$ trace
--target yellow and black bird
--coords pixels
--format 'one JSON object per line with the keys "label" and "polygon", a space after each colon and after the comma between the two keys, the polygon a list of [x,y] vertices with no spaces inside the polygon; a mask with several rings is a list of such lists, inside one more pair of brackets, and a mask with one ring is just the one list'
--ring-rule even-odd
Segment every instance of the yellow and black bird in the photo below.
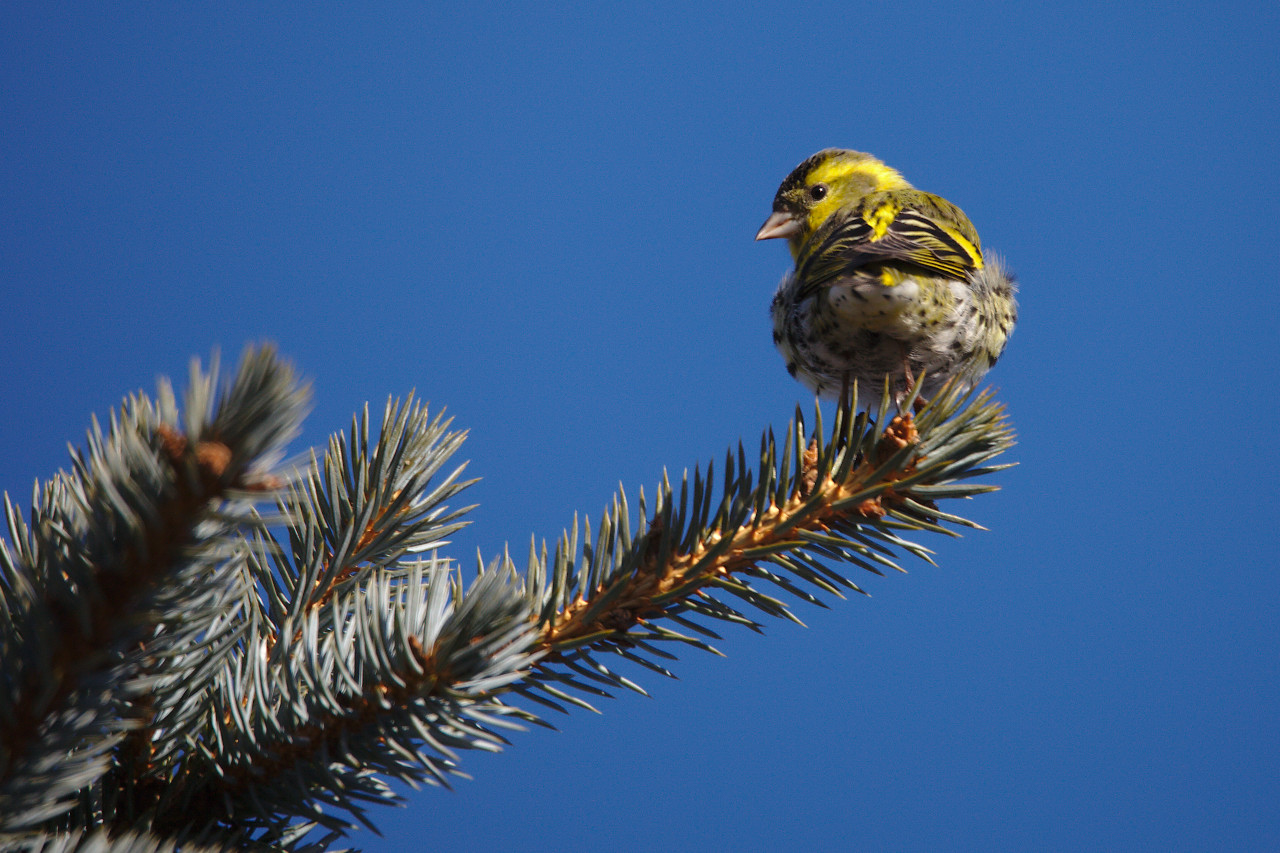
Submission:
{"label": "yellow and black bird", "polygon": [[878,405],[888,376],[892,395],[899,404],[918,378],[925,375],[921,394],[928,398],[953,376],[971,387],[999,359],[1016,321],[1015,281],[997,258],[983,255],[976,229],[958,207],[938,196],[915,189],[902,175],[870,154],[840,149],[826,149],[806,159],[783,181],[776,194],[771,213],[755,239],[787,238],[796,265],[783,279],[772,302],[773,338],[791,374],[821,397],[844,397],[856,383],[860,406]]}

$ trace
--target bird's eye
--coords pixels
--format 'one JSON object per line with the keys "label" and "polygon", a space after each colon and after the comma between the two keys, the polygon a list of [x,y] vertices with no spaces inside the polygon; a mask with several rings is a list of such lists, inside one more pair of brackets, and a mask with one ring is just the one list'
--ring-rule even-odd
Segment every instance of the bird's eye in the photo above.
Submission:
{"label": "bird's eye", "polygon": [[826,197],[828,190],[828,186],[822,183],[818,183],[809,188],[809,196],[814,201],[818,201]]}

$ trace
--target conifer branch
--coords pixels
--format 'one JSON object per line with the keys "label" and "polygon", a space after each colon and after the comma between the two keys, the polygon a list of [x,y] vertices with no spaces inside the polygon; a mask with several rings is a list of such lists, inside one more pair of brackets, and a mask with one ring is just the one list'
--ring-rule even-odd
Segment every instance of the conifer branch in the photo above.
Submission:
{"label": "conifer branch", "polygon": [[506,730],[544,721],[513,702],[518,697],[560,712],[641,684],[602,661],[604,653],[668,677],[673,642],[715,652],[715,620],[761,630],[764,615],[796,621],[789,598],[825,606],[823,596],[862,591],[841,564],[880,574],[896,569],[900,551],[928,560],[930,552],[902,534],[978,526],[936,506],[944,498],[968,497],[995,488],[974,481],[1000,468],[988,463],[1013,442],[1003,411],[986,393],[970,399],[947,389],[917,411],[890,419],[888,396],[875,416],[841,407],[829,436],[818,417],[808,433],[798,413],[781,442],[767,432],[753,461],[741,445],[727,453],[719,475],[697,468],[674,489],[665,476],[649,509],[642,490],[635,515],[622,491],[596,527],[576,521],[553,550],[533,548],[523,576],[505,555],[484,566],[466,591],[455,565],[436,554],[470,509],[446,506],[469,484],[448,462],[465,437],[419,403],[389,401],[376,439],[367,411],[299,471],[273,464],[299,420],[306,392],[271,352],[248,353],[235,380],[218,393],[215,377],[195,371],[182,414],[166,385],[157,403],[135,396],[105,435],[96,427],[74,468],[37,492],[29,527],[5,496],[11,538],[0,565],[0,791],[5,839],[102,844],[104,836],[65,835],[100,828],[143,845],[175,842],[322,850],[356,823],[371,826],[365,806],[396,801],[390,780],[447,786],[464,749],[501,750]]}
{"label": "conifer branch", "polygon": [[942,497],[969,497],[995,488],[969,481],[1000,469],[983,464],[1012,445],[1013,436],[1002,410],[988,392],[971,399],[948,387],[918,413],[898,414],[880,431],[889,410],[887,398],[876,420],[842,407],[830,438],[823,433],[820,409],[816,411],[817,427],[806,444],[799,411],[780,448],[770,433],[763,436],[757,474],[746,464],[743,449],[725,456],[723,482],[717,492],[711,466],[683,479],[678,496],[664,479],[655,510],[639,534],[630,536],[626,496],[620,492],[593,540],[588,527],[577,564],[570,556],[578,551],[578,524],[560,540],[553,559],[531,553],[527,592],[540,614],[541,643],[546,654],[528,678],[513,688],[521,695],[560,711],[564,702],[591,707],[560,688],[566,686],[591,695],[607,695],[612,688],[642,689],[597,661],[599,652],[613,653],[667,676],[671,673],[656,660],[654,641],[676,641],[715,652],[705,639],[720,639],[705,620],[721,620],[758,630],[763,626],[739,607],[743,604],[765,615],[799,621],[777,592],[825,607],[819,595],[863,590],[830,564],[847,563],[879,575],[885,568],[903,572],[892,556],[899,549],[932,563],[929,550],[898,535],[900,531],[926,531],[958,535],[945,525],[979,527],[960,516],[939,511],[935,501]]}
{"label": "conifer branch", "polygon": [[215,578],[230,531],[248,520],[236,494],[268,494],[276,482],[267,471],[274,454],[297,432],[308,397],[287,366],[266,350],[248,352],[235,379],[220,389],[216,361],[207,375],[194,365],[183,419],[167,384],[154,404],[139,394],[130,399],[105,433],[95,420],[86,451],[73,456],[72,471],[59,474],[34,496],[30,528],[6,494],[5,508],[13,550],[0,551],[0,587],[5,591],[0,656],[6,687],[0,699],[0,812],[6,827],[27,827],[67,810],[72,796],[111,769],[111,753],[146,712],[129,685],[172,638],[156,634],[160,626],[183,623],[183,602],[224,593],[225,584]]}

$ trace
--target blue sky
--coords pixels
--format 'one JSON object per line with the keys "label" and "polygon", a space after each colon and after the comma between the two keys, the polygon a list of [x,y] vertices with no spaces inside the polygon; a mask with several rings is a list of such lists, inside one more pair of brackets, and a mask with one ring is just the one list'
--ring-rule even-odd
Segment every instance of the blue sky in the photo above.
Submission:
{"label": "blue sky", "polygon": [[781,244],[751,242],[781,178],[805,156],[828,145],[868,150],[962,207],[1021,278],[1022,321],[992,379],[1020,435],[999,491],[962,508],[991,531],[929,541],[941,565],[866,583],[873,597],[798,610],[809,629],[776,622],[764,637],[729,631],[720,657],[686,655],[675,683],[641,678],[655,698],[628,696],[524,735],[502,756],[466,756],[474,781],[411,795],[408,809],[374,813],[386,837],[354,836],[364,849],[755,850],[1242,850],[1280,847],[1280,613],[1277,385],[1280,9],[1275,3],[1071,4],[646,4],[643,11],[535,4],[342,5],[5,3],[0,9],[0,275],[4,296],[0,486],[26,506],[32,482],[61,468],[90,421],[162,373],[182,379],[189,357],[271,339],[315,382],[315,407],[298,450],[348,426],[353,411],[415,389],[467,429],[475,524],[454,540],[462,560],[556,536],[578,510],[596,518],[620,482],[631,492],[783,425],[804,394],[773,351],[765,309],[788,259]]}

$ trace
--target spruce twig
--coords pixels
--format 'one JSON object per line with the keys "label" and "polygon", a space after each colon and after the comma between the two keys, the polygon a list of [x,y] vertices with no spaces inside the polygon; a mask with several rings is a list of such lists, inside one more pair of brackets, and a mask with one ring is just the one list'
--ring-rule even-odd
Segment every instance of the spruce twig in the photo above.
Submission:
{"label": "spruce twig", "polygon": [[300,422],[307,394],[288,366],[265,350],[249,352],[230,383],[195,368],[182,410],[165,384],[155,403],[138,394],[73,458],[73,468],[37,490],[28,524],[6,495],[10,540],[0,556],[0,822],[1,840],[35,849],[111,848],[107,833],[131,845],[195,844],[319,851],[357,825],[373,826],[365,807],[397,800],[389,780],[448,786],[464,749],[500,750],[509,729],[543,721],[513,702],[524,700],[562,713],[622,688],[643,693],[645,687],[616,668],[618,658],[671,678],[674,643],[717,653],[716,621],[760,630],[770,616],[798,622],[791,599],[817,604],[860,588],[844,566],[883,575],[906,552],[929,562],[931,553],[906,535],[978,526],[936,504],[995,488],[978,480],[1001,468],[990,461],[1013,443],[1003,411],[986,392],[969,398],[949,390],[893,419],[840,408],[828,433],[817,409],[811,431],[797,415],[780,441],[767,431],[753,460],[739,443],[716,470],[709,466],[632,503],[621,491],[596,526],[575,522],[554,548],[531,546],[527,571],[519,574],[505,553],[484,567],[466,590],[456,565],[437,554],[468,512],[446,506],[469,484],[449,461],[465,437],[420,403],[389,401],[378,429],[366,412],[301,469],[279,465],[280,452]]}

